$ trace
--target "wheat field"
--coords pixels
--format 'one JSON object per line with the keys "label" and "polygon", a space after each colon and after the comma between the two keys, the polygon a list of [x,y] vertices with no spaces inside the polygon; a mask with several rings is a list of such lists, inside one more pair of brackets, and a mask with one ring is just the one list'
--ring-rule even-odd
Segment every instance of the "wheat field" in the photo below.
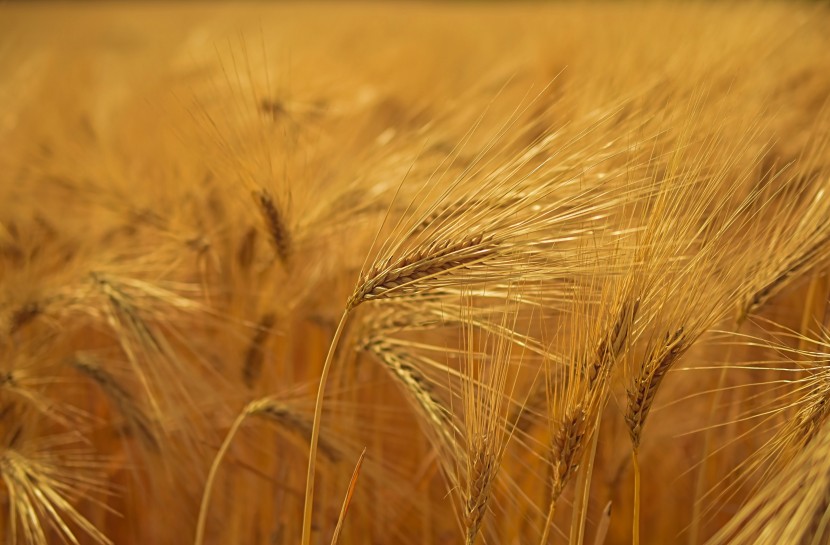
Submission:
{"label": "wheat field", "polygon": [[144,2],[7,2],[0,5],[0,530],[3,544],[585,544],[829,544],[830,531],[830,11],[826,4],[763,2],[296,3]]}

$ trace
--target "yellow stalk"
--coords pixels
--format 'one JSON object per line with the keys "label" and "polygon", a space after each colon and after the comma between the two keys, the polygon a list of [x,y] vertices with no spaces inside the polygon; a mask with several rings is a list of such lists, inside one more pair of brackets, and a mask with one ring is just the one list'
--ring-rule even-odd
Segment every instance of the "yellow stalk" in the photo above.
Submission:
{"label": "yellow stalk", "polygon": [[336,348],[343,331],[349,311],[345,310],[341,317],[328,351],[323,367],[317,394],[312,432],[310,440],[308,468],[303,518],[301,545],[311,545],[311,529],[317,449],[321,423],[323,399],[328,375]]}

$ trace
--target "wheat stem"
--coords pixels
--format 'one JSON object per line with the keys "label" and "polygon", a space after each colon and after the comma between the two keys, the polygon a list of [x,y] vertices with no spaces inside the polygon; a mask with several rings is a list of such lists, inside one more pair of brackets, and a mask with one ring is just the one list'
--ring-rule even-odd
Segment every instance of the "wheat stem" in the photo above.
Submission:
{"label": "wheat stem", "polygon": [[638,451],[636,448],[632,450],[632,457],[634,473],[634,493],[633,516],[632,541],[632,545],[639,545],[640,539],[639,527],[640,517],[640,470],[638,458]]}
{"label": "wheat stem", "polygon": [[197,524],[196,535],[194,545],[202,545],[204,538],[205,527],[208,507],[211,493],[217,472],[220,465],[242,423],[249,413],[248,406],[237,417],[233,423],[220,448],[211,466],[202,498]]}
{"label": "wheat stem", "polygon": [[550,529],[551,528],[555,512],[556,500],[552,498],[551,500],[546,518],[542,536],[540,541],[540,545],[547,545],[549,537]]}
{"label": "wheat stem", "polygon": [[574,510],[572,522],[572,534],[576,526],[577,535],[575,540],[571,537],[570,543],[580,545],[584,542],[585,525],[587,518],[588,501],[590,496],[590,489],[599,435],[600,418],[597,418],[597,424],[590,440],[589,455],[587,462],[584,466],[579,481],[579,485],[577,488],[579,503],[579,510],[574,505]]}
{"label": "wheat stem", "polygon": [[[695,545],[699,539],[701,510],[701,502],[697,500],[703,495],[703,490],[706,480],[706,474],[707,464],[711,447],[712,435],[714,428],[712,424],[714,419],[716,408],[720,405],[720,401],[729,365],[725,365],[721,370],[713,398],[706,421],[707,427],[704,437],[701,460],[696,480],[692,520],[689,536],[689,545]],[[726,353],[725,362],[729,362],[731,358],[732,347],[730,344]],[[740,328],[742,321],[739,321],[736,330],[737,332]]]}
{"label": "wheat stem", "polygon": [[328,375],[336,348],[343,331],[349,313],[348,309],[343,312],[330,346],[322,371],[316,399],[313,426],[310,440],[308,469],[303,516],[303,521],[301,545],[311,545],[311,521],[313,505],[314,483],[316,464],[316,456],[320,431],[323,399]]}

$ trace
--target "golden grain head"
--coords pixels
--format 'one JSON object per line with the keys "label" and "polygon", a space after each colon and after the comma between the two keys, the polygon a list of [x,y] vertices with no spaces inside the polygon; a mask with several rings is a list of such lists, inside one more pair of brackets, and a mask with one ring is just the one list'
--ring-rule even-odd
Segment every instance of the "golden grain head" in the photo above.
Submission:
{"label": "golden grain head", "polygon": [[830,106],[830,12],[824,5],[775,1],[760,3],[476,3],[363,5],[76,4],[0,5],[0,454],[0,533],[12,544],[83,543],[418,543],[720,544],[826,543],[830,532],[828,325],[830,302]]}

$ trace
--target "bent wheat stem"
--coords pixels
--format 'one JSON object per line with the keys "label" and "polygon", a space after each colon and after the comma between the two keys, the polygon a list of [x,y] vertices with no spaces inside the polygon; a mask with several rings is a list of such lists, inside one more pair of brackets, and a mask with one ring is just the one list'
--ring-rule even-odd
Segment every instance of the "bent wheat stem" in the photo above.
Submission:
{"label": "bent wheat stem", "polygon": [[311,545],[311,521],[313,504],[314,484],[316,465],[316,456],[320,431],[322,411],[322,405],[328,374],[330,370],[334,354],[345,325],[350,310],[345,310],[342,315],[329,348],[327,356],[323,366],[316,401],[312,432],[310,437],[309,456],[304,508],[301,545]]}
{"label": "bent wheat stem", "polygon": [[233,423],[220,448],[211,466],[208,476],[200,507],[195,538],[194,545],[202,545],[204,538],[207,512],[212,489],[218,469],[233,440],[245,418],[250,414],[250,403],[237,417]]}

